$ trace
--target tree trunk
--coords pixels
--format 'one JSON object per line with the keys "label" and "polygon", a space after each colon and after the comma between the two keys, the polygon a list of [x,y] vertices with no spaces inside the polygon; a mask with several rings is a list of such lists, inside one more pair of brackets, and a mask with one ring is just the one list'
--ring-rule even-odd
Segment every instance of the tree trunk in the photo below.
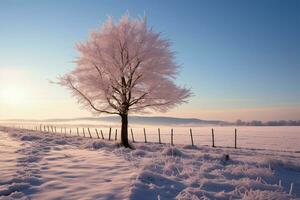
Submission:
{"label": "tree trunk", "polygon": [[121,114],[122,123],[121,128],[121,142],[124,147],[128,148],[132,148],[129,143],[128,140],[128,114]]}

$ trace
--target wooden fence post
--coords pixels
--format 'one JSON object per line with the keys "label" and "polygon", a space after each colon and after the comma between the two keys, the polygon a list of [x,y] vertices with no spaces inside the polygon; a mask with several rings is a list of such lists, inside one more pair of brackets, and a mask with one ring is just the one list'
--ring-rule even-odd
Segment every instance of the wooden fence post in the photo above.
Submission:
{"label": "wooden fence post", "polygon": [[47,131],[49,134],[50,131],[49,126],[47,126]]}
{"label": "wooden fence post", "polygon": [[190,127],[190,132],[191,142],[192,146],[194,146],[194,142],[193,138],[192,129]]}
{"label": "wooden fence post", "polygon": [[235,150],[237,147],[237,129],[235,127]]}
{"label": "wooden fence post", "polygon": [[173,146],[174,145],[173,140],[173,127],[171,130],[171,145]]}
{"label": "wooden fence post", "polygon": [[65,126],[64,128],[65,132],[65,136],[67,136],[67,131]]}
{"label": "wooden fence post", "polygon": [[109,133],[109,141],[111,138],[111,128],[110,126]]}
{"label": "wooden fence post", "polygon": [[86,137],[85,134],[85,129],[83,127],[83,133],[84,137]]}
{"label": "wooden fence post", "polygon": [[91,139],[92,137],[92,136],[89,128],[88,127],[88,132]]}
{"label": "wooden fence post", "polygon": [[117,128],[115,131],[115,140],[117,140]]}
{"label": "wooden fence post", "polygon": [[144,127],[143,129],[144,135],[145,143],[147,143],[146,131]]}
{"label": "wooden fence post", "polygon": [[53,126],[51,126],[51,130],[52,134],[54,131],[53,130]]}
{"label": "wooden fence post", "polygon": [[215,147],[214,138],[214,129],[212,127],[212,147]]}
{"label": "wooden fence post", "polygon": [[40,130],[42,133],[42,125],[40,125]]}
{"label": "wooden fence post", "polygon": [[77,136],[79,136],[79,130],[77,126]]}
{"label": "wooden fence post", "polygon": [[134,143],[135,142],[132,128],[131,127],[131,132],[132,142]]}
{"label": "wooden fence post", "polygon": [[103,140],[104,138],[104,134],[103,136],[102,128],[100,131],[102,138]]}
{"label": "wooden fence post", "polygon": [[96,134],[97,134],[97,138],[100,139],[97,128],[95,128]]}
{"label": "wooden fence post", "polygon": [[293,187],[294,183],[292,182],[290,186],[289,195],[292,195],[293,189]]}
{"label": "wooden fence post", "polygon": [[56,126],[54,127],[55,133],[57,133],[57,131]]}
{"label": "wooden fence post", "polygon": [[71,127],[69,131],[70,135],[71,137],[72,135],[72,131]]}
{"label": "wooden fence post", "polygon": [[160,128],[158,128],[158,132],[159,144],[161,144],[161,137],[160,132]]}

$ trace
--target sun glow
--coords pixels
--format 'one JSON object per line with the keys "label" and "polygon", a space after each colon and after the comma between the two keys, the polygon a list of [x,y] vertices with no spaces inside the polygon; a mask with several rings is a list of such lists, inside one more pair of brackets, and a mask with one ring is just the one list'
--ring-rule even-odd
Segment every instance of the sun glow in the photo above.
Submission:
{"label": "sun glow", "polygon": [[19,86],[9,86],[1,88],[0,93],[0,100],[3,104],[12,105],[21,105],[27,102],[28,98],[28,96],[23,88]]}
{"label": "sun glow", "polygon": [[7,68],[2,68],[0,71],[0,104],[3,108],[3,106],[9,106],[11,109],[11,106],[23,106],[29,103],[30,99],[32,95],[33,88],[33,84],[31,82],[31,78],[29,73],[28,75],[28,72],[20,70]]}

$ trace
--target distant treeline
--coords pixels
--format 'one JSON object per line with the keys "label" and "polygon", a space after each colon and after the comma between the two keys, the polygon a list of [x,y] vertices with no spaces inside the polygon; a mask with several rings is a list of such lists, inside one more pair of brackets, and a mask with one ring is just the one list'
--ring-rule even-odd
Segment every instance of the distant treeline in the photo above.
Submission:
{"label": "distant treeline", "polygon": [[237,120],[235,123],[235,125],[242,126],[300,126],[300,120],[297,121],[293,120],[284,120],[274,121],[270,121],[264,122],[256,120],[251,121],[247,121]]}

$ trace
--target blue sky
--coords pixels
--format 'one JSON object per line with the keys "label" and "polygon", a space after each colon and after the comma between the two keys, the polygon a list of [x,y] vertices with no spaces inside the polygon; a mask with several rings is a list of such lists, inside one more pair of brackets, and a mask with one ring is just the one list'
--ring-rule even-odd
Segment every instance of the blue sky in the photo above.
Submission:
{"label": "blue sky", "polygon": [[[25,105],[7,105],[0,99],[0,118],[33,118],[38,117],[43,118],[52,117],[85,116],[90,114],[77,108],[76,103],[65,90],[47,82],[75,67],[72,61],[77,55],[74,47],[75,43],[87,39],[88,33],[99,27],[110,14],[116,20],[128,11],[131,17],[138,17],[147,14],[149,25],[165,37],[171,40],[173,44],[172,49],[177,52],[177,62],[182,65],[178,83],[191,87],[194,95],[189,104],[181,106],[170,112],[163,114],[187,117],[234,120],[239,118],[247,120],[254,119],[268,120],[275,119],[300,119],[300,2],[295,0],[285,1],[270,0],[256,1],[214,1],[185,1],[173,0],[161,1],[157,0],[153,1],[106,0],[100,1],[61,1],[55,0],[49,1],[1,0],[0,5],[0,74],[20,72],[15,82],[30,82],[29,90],[35,90]],[[54,109],[57,105],[66,106],[62,115],[59,110]],[[2,81],[2,90],[9,81]],[[46,110],[43,115],[39,114],[40,109]],[[30,114],[26,114],[27,109],[31,110]],[[43,106],[36,107],[37,103]]]}

